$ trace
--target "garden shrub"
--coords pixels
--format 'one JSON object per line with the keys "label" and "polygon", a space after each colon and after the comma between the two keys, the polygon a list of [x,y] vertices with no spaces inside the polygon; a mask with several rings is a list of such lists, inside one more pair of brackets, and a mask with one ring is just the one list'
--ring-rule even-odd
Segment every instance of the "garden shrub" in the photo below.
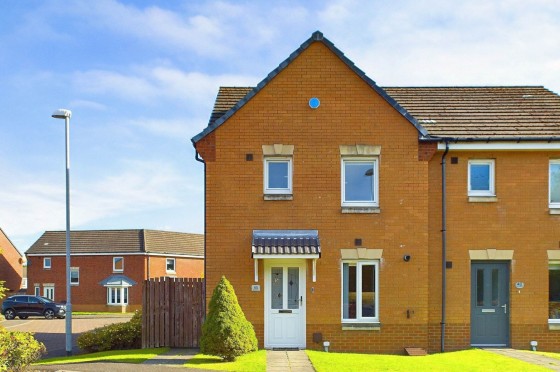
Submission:
{"label": "garden shrub", "polygon": [[202,334],[200,345],[201,352],[208,355],[212,355],[220,357],[225,361],[233,361],[237,357],[250,352],[257,350],[257,340],[253,326],[246,318],[239,304],[233,287],[223,275],[220,281],[214,290],[209,306],[209,311],[206,319],[202,327]]}
{"label": "garden shrub", "polygon": [[136,349],[141,347],[142,328],[141,313],[137,310],[129,322],[112,324],[101,327],[85,332],[78,337],[77,342],[80,348],[88,352],[93,352],[113,350],[132,349]]}
{"label": "garden shrub", "polygon": [[29,332],[24,332],[0,330],[0,371],[12,371],[16,372],[23,371],[32,363],[38,360],[46,351],[45,346],[34,338],[33,334]]}

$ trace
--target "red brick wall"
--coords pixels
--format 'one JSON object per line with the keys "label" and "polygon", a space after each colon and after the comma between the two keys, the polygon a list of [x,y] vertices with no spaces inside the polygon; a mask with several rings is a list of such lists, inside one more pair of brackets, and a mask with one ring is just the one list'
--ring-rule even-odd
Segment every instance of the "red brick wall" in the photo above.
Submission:
{"label": "red brick wall", "polygon": [[166,272],[166,257],[156,256],[149,256],[149,275],[151,278],[165,276],[170,276],[194,278],[202,278],[204,275],[204,260],[202,259],[185,258],[181,257],[175,257],[175,272],[174,274]]}
{"label": "red brick wall", "polygon": [[1,229],[0,232],[0,271],[1,275],[0,280],[5,280],[5,287],[11,291],[15,291],[19,290],[22,282],[23,268],[23,258],[7,237],[5,235]]}
{"label": "red brick wall", "polygon": [[[142,286],[146,270],[145,256],[138,255],[110,256],[71,256],[71,267],[80,267],[80,284],[71,288],[73,309],[77,311],[121,311],[121,306],[107,306],[107,289],[98,283],[114,274],[122,274],[137,282],[137,284],[129,288],[129,305],[126,310],[130,311],[141,308],[142,302]],[[28,260],[28,288],[27,293],[33,294],[36,283],[41,284],[41,295],[43,295],[43,283],[55,283],[55,301],[61,301],[66,299],[65,256],[51,256],[51,269],[43,269],[43,257],[31,256]],[[124,257],[124,272],[113,272],[113,257]]]}
{"label": "red brick wall", "polygon": [[[547,250],[558,249],[560,237],[560,216],[548,214],[548,172],[549,160],[558,153],[529,151],[522,152],[498,151],[457,152],[451,150],[447,157],[447,260],[452,261],[453,267],[447,270],[447,332],[446,343],[450,350],[470,347],[470,314],[471,282],[469,250],[497,249],[502,250],[514,250],[513,260],[510,264],[510,298],[511,346],[527,349],[529,340],[538,340],[540,350],[560,351],[560,331],[549,331],[547,323],[548,317],[548,267]],[[430,351],[439,351],[439,324],[441,315],[441,150],[430,160],[430,275],[430,329],[438,330],[434,335],[437,339],[430,343]],[[467,200],[467,168],[469,159],[495,159],[497,203],[472,203]],[[517,281],[525,283],[525,287],[518,291],[514,285]],[[458,164],[451,164],[450,157],[458,157]]]}
{"label": "red brick wall", "polygon": [[[368,351],[401,352],[405,346],[427,347],[428,287],[428,162],[419,160],[418,133],[414,127],[322,44],[313,44],[214,133],[216,137],[207,139],[215,144],[215,161],[206,150],[207,144],[197,147],[206,161],[207,225],[207,301],[220,277],[224,275],[232,282],[243,310],[256,329],[262,346],[264,315],[264,285],[262,261],[260,267],[261,292],[252,292],[253,266],[250,250],[252,229],[318,229],[321,238],[322,255],[317,264],[317,282],[312,284],[310,263],[307,278],[307,346],[314,347],[309,340],[313,332],[323,331],[333,343],[334,350],[350,350],[355,346]],[[354,248],[355,238],[361,238],[363,247],[383,249],[383,260],[380,266],[379,285],[381,330],[368,332],[341,331],[341,318],[340,248]],[[381,214],[341,214],[340,145],[367,144],[381,146],[379,197]],[[262,146],[277,143],[294,145],[293,166],[293,201],[264,201]],[[308,101],[312,96],[321,99],[321,105],[316,111],[309,108]],[[254,154],[254,161],[244,161],[247,153]],[[411,254],[411,262],[403,262],[403,254]],[[406,316],[406,309],[415,311],[411,319]],[[359,338],[363,346],[358,347],[352,340]]]}

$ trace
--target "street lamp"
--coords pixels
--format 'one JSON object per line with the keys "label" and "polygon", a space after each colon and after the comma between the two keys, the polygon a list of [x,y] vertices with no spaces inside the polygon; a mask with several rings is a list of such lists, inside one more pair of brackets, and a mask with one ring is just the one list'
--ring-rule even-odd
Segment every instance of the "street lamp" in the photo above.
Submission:
{"label": "street lamp", "polygon": [[69,124],[72,113],[70,110],[64,109],[57,109],[52,115],[53,118],[65,120],[65,137],[66,159],[66,302],[66,325],[65,329],[66,339],[66,355],[72,355],[72,317],[71,294],[71,284],[70,269],[71,265],[70,252],[70,201],[69,178],[70,174],[69,147]]}

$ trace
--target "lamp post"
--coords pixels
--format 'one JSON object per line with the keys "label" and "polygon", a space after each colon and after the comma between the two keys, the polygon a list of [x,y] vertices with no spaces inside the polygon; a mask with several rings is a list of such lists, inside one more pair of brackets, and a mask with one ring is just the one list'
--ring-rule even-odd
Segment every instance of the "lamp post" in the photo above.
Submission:
{"label": "lamp post", "polygon": [[65,138],[66,160],[66,302],[66,321],[65,325],[66,347],[66,355],[72,355],[72,317],[71,294],[71,284],[70,269],[71,265],[70,252],[70,200],[69,179],[70,175],[69,144],[69,125],[72,112],[66,109],[57,109],[52,115],[53,118],[65,120]]}

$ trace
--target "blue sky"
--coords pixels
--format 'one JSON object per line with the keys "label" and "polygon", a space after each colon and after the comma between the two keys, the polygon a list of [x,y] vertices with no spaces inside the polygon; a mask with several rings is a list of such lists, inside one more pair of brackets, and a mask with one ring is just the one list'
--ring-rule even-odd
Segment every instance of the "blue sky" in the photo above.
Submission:
{"label": "blue sky", "polygon": [[23,252],[46,230],[65,230],[64,187],[64,124],[50,117],[55,108],[71,109],[71,198],[72,229],[150,228],[203,233],[203,165],[195,161],[190,139],[206,126],[218,87],[255,85],[318,29],[381,86],[502,85],[541,85],[560,93],[560,4],[555,0],[516,1],[356,1],[348,0],[314,1],[139,1],[3,0],[0,9],[0,108],[3,114],[0,123],[0,226]]}

